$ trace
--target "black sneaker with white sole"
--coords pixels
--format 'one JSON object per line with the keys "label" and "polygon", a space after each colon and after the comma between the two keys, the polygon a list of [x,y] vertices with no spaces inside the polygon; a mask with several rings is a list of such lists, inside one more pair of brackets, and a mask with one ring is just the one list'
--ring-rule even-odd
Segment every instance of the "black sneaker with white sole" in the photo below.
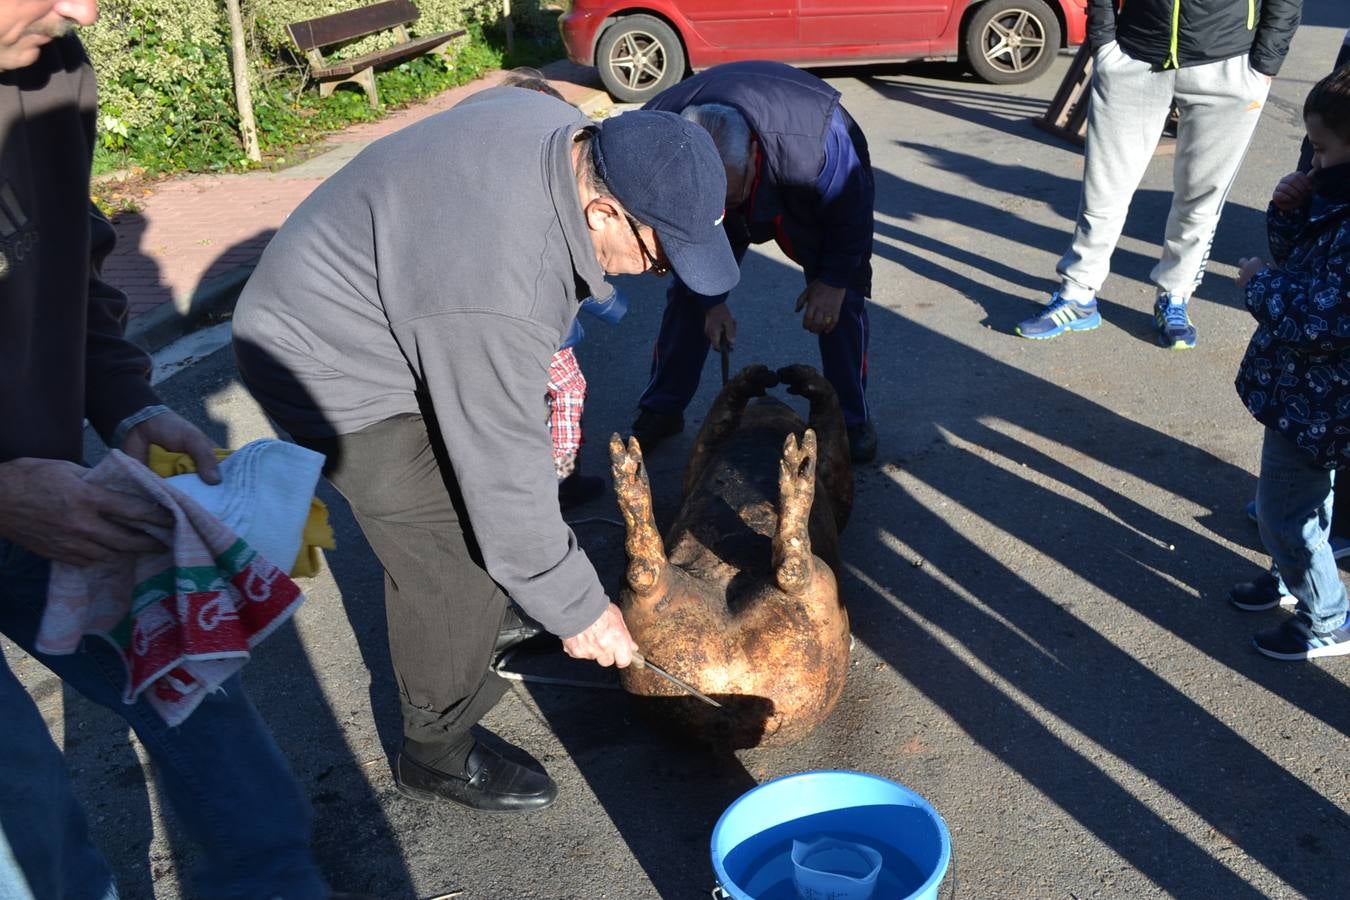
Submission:
{"label": "black sneaker with white sole", "polygon": [[1264,573],[1252,581],[1237,584],[1230,590],[1229,601],[1235,608],[1247,611],[1259,611],[1279,607],[1294,608],[1297,602],[1294,596],[1281,590],[1280,582],[1271,573]]}
{"label": "black sneaker with white sole", "polygon": [[1317,634],[1301,618],[1291,617],[1275,628],[1258,633],[1253,639],[1254,646],[1262,654],[1275,659],[1297,661],[1350,654],[1350,623],[1342,622],[1341,626],[1326,634]]}

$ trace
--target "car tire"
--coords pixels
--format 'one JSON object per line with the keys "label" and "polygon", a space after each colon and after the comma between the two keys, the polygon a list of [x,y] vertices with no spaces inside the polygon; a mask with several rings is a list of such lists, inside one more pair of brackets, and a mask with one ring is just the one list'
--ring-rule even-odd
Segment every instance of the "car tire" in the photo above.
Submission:
{"label": "car tire", "polygon": [[1058,19],[1052,9],[1042,0],[988,0],[976,8],[966,27],[964,47],[966,61],[977,76],[987,82],[997,84],[1014,84],[1035,80],[1053,64],[1061,46],[1062,30]]}
{"label": "car tire", "polygon": [[595,61],[602,84],[615,99],[625,102],[643,103],[684,78],[686,66],[683,46],[678,36],[665,22],[647,15],[632,15],[621,18],[603,32],[596,46]]}

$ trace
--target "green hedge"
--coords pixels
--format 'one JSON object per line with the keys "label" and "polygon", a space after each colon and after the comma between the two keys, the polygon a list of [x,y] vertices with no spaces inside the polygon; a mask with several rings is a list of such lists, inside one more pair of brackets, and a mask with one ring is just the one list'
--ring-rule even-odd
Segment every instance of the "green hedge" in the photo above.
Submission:
{"label": "green hedge", "polygon": [[[99,23],[80,32],[98,74],[100,89],[98,170],[134,166],[153,171],[208,171],[248,166],[240,142],[231,71],[229,26],[223,0],[102,0]],[[312,85],[305,89],[305,66],[284,32],[285,24],[362,5],[365,0],[243,0],[255,115],[265,156],[320,133],[373,115],[361,93],[342,91],[321,102]],[[381,101],[391,106],[459,84],[503,63],[499,40],[491,34],[502,6],[498,0],[417,0],[422,16],[412,28],[414,35],[465,27],[473,37],[448,66],[440,57],[423,56],[378,75]],[[538,3],[513,2],[513,20],[528,47],[556,43],[556,27]],[[355,55],[394,41],[391,33],[346,46],[330,56]]]}

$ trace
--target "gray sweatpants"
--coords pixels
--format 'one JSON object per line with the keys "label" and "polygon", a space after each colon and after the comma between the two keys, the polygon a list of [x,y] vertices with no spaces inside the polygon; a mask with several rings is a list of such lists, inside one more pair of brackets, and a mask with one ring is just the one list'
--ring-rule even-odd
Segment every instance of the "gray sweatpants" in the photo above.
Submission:
{"label": "gray sweatpants", "polygon": [[1072,245],[1057,265],[1064,297],[1085,302],[1102,286],[1133,195],[1159,142],[1173,100],[1180,112],[1174,164],[1174,190],[1162,255],[1150,276],[1158,289],[1179,299],[1188,298],[1202,279],[1222,206],[1247,150],[1270,86],[1265,76],[1251,68],[1246,54],[1211,63],[1163,71],[1130,57],[1113,41],[1095,51],[1082,198]]}

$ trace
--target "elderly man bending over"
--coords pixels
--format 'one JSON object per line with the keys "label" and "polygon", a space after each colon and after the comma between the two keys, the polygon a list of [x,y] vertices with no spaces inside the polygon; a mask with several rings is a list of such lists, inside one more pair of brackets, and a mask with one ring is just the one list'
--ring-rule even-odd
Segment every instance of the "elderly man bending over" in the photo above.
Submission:
{"label": "elderly man bending over", "polygon": [[726,292],[738,279],[738,268],[720,224],[726,185],[721,163],[707,132],[671,113],[634,111],[596,126],[566,103],[536,92],[497,87],[375,143],[313,193],[274,237],[238,304],[234,340],[242,378],[261,404],[298,442],[327,454],[326,476],[346,497],[383,567],[390,651],[402,699],[404,738],[395,773],[398,788],[410,796],[495,811],[535,809],[553,802],[557,789],[543,770],[509,761],[471,730],[503,693],[504,683],[488,668],[509,596],[578,657],[626,667],[635,645],[561,514],[545,406],[549,364],[585,298],[611,295],[603,276],[672,268],[704,293]]}

